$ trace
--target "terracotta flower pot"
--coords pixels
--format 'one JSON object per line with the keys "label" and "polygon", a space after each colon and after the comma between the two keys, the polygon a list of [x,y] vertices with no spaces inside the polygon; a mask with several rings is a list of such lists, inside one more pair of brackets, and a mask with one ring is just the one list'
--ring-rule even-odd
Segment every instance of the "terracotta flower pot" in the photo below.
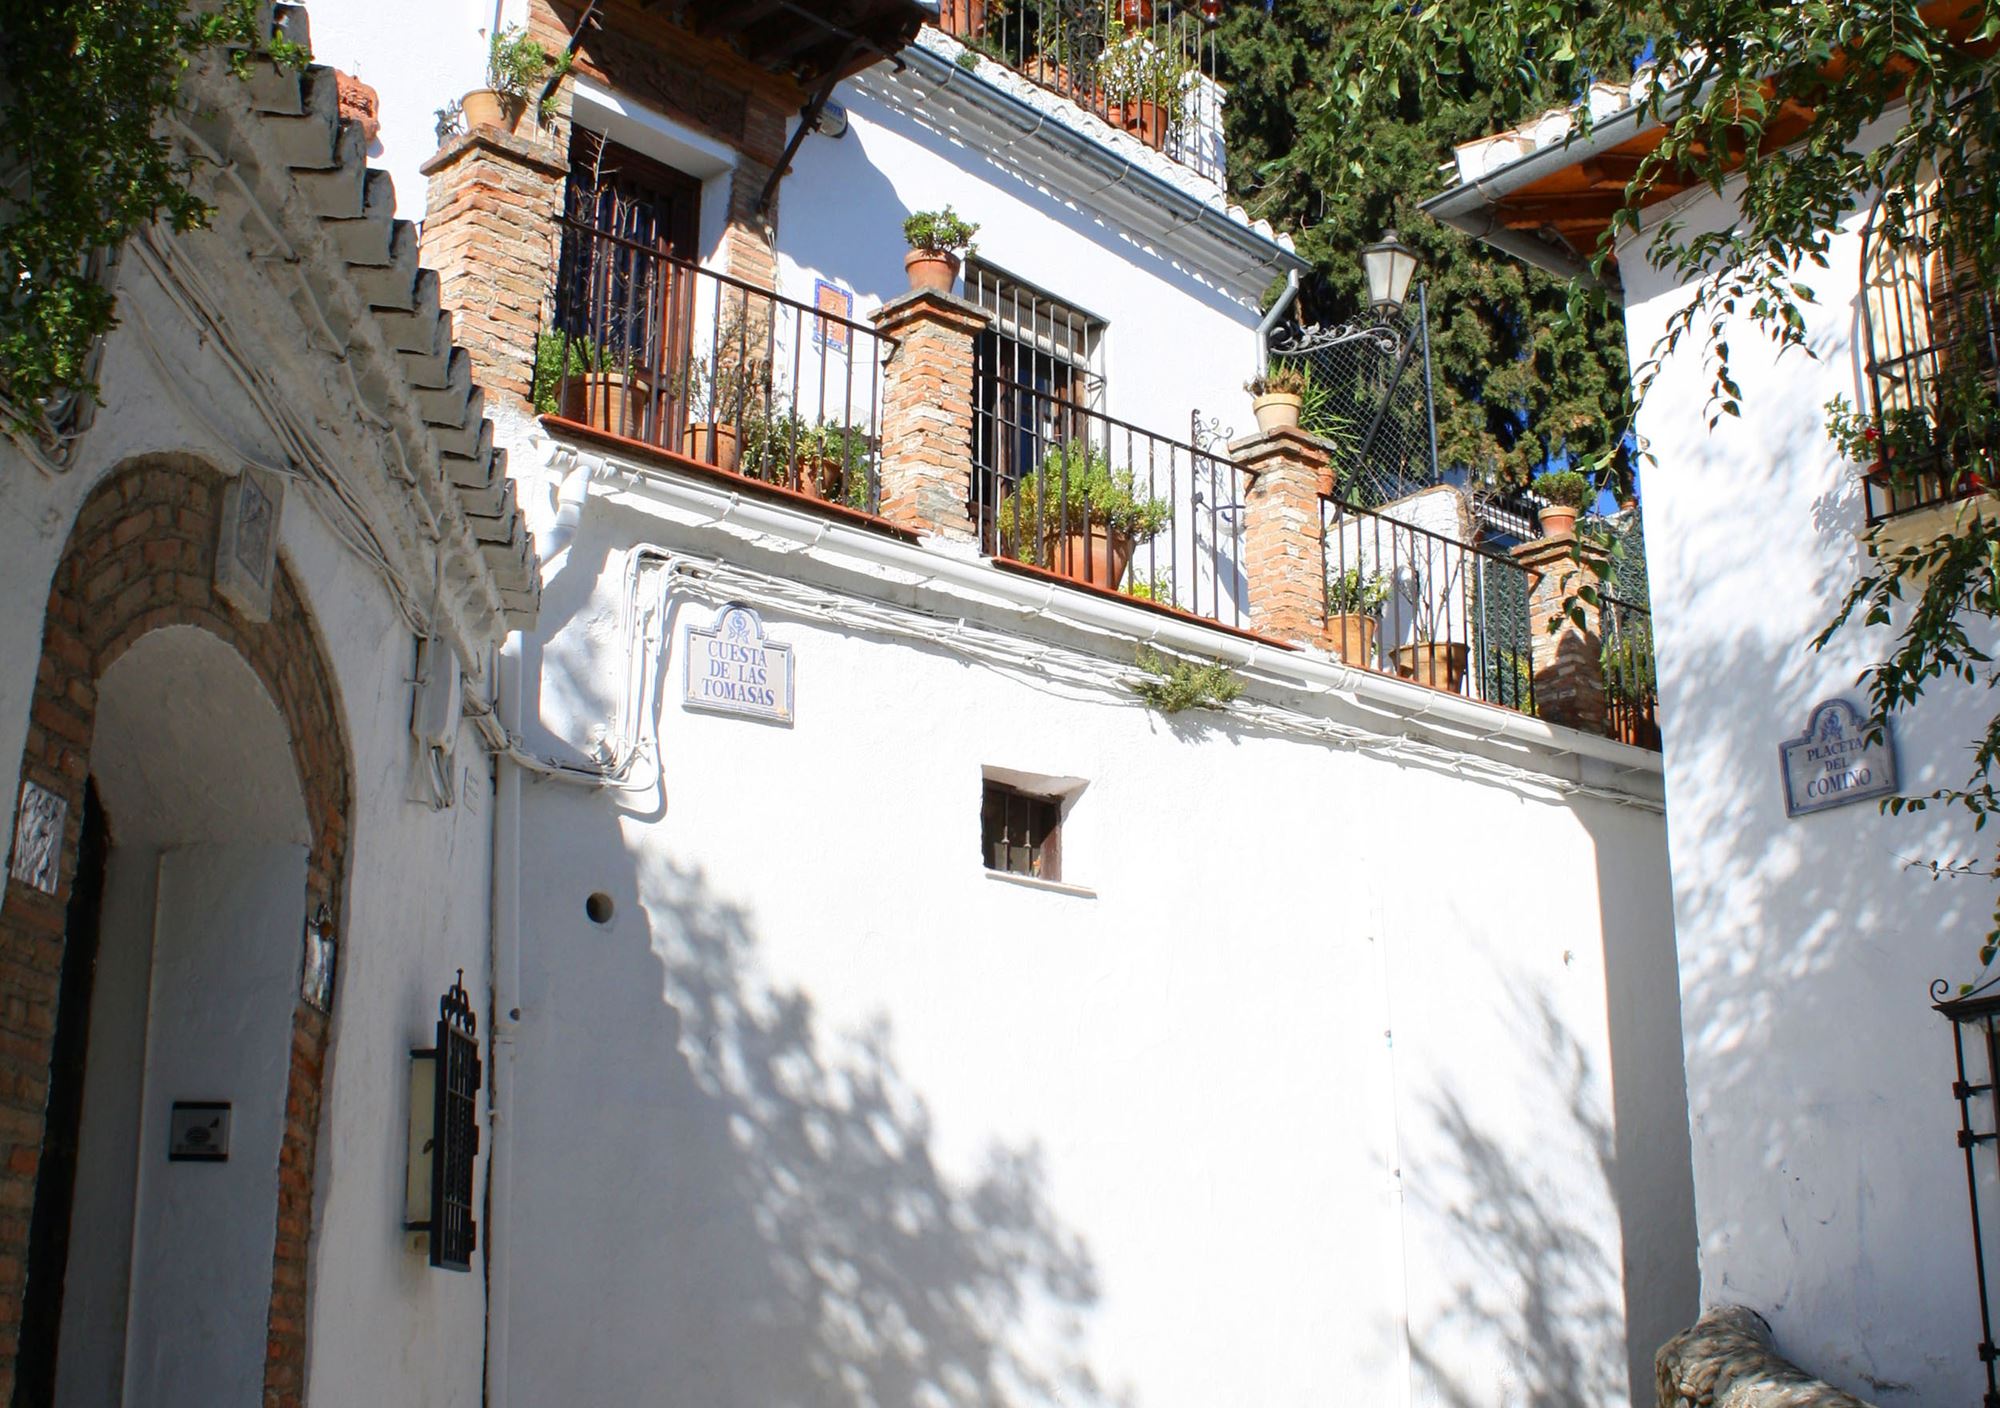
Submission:
{"label": "terracotta flower pot", "polygon": [[960,38],[976,37],[983,34],[985,27],[987,0],[942,0],[938,24],[947,33]]}
{"label": "terracotta flower pot", "polygon": [[468,132],[484,125],[496,127],[510,134],[515,132],[526,109],[526,102],[519,96],[503,94],[488,87],[467,92],[460,104]]}
{"label": "terracotta flower pot", "polygon": [[682,453],[687,457],[731,473],[738,472],[740,461],[740,447],[737,427],[733,424],[713,422],[689,422],[682,435]]}
{"label": "terracotta flower pot", "polygon": [[1297,429],[1302,411],[1302,397],[1290,393],[1272,392],[1253,397],[1253,412],[1260,432],[1268,433],[1281,428]]}
{"label": "terracotta flower pot", "polygon": [[1376,646],[1380,622],[1373,616],[1353,613],[1341,613],[1329,616],[1323,629],[1323,639],[1328,649],[1345,663],[1359,667],[1377,669]]}
{"label": "terracotta flower pot", "polygon": [[1101,524],[1091,523],[1085,531],[1052,534],[1044,545],[1041,565],[1073,580],[1117,592],[1129,566],[1137,543],[1131,535],[1113,530]]}
{"label": "terracotta flower pot", "polygon": [[1150,27],[1154,21],[1155,9],[1154,0],[1121,0],[1120,13],[1122,24],[1129,30]]}
{"label": "terracotta flower pot", "polygon": [[1538,510],[1538,518],[1544,538],[1572,537],[1580,510],[1568,505],[1550,504]]}
{"label": "terracotta flower pot", "polygon": [[953,253],[912,250],[906,255],[905,264],[911,290],[950,293],[954,285],[960,265],[959,256]]}
{"label": "terracotta flower pot", "polygon": [[1163,147],[1166,135],[1166,109],[1154,99],[1143,98],[1131,103],[1114,103],[1109,106],[1109,119],[1112,124],[1135,136],[1156,150]]}
{"label": "terracotta flower pot", "polygon": [[1650,751],[1660,751],[1662,742],[1661,732],[1657,722],[1645,717],[1634,708],[1619,708],[1614,710],[1608,733],[1618,741]]}
{"label": "terracotta flower pot", "polygon": [[1470,650],[1464,642],[1427,642],[1399,647],[1392,653],[1397,674],[1415,682],[1452,693],[1461,693]]}
{"label": "terracotta flower pot", "polygon": [[586,373],[570,377],[564,388],[561,412],[565,418],[611,433],[632,438],[640,438],[646,402],[645,390],[618,373]]}

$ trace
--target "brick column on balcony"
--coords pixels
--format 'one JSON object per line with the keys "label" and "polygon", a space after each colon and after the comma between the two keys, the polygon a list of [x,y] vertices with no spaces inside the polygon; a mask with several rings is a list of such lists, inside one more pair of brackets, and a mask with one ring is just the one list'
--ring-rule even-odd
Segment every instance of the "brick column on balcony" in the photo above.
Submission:
{"label": "brick column on balcony", "polygon": [[1536,714],[1550,721],[1597,733],[1606,731],[1606,700],[1597,607],[1577,597],[1579,588],[1601,583],[1594,566],[1603,567],[1604,551],[1592,544],[1579,544],[1572,533],[1522,543],[1511,554],[1528,573],[1531,656]]}
{"label": "brick column on balcony", "polygon": [[1325,575],[1320,494],[1330,465],[1330,452],[1322,441],[1297,429],[1283,428],[1234,441],[1229,452],[1250,481],[1245,493],[1243,537],[1252,627],[1260,633],[1293,643],[1320,644],[1325,624]]}
{"label": "brick column on balcony", "polygon": [[453,315],[453,338],[471,357],[473,381],[486,390],[490,408],[499,401],[528,414],[536,337],[542,325],[542,306],[554,283],[562,193],[568,163],[555,145],[483,126],[450,140],[420,168],[429,179],[428,208],[419,252],[424,266],[436,272],[440,307]]}
{"label": "brick column on balcony", "polygon": [[992,316],[978,306],[949,294],[918,290],[887,303],[872,316],[882,337],[896,341],[884,365],[880,480],[883,517],[920,534],[963,542],[977,541],[977,530],[970,512],[974,415],[973,359],[976,339],[992,327]]}

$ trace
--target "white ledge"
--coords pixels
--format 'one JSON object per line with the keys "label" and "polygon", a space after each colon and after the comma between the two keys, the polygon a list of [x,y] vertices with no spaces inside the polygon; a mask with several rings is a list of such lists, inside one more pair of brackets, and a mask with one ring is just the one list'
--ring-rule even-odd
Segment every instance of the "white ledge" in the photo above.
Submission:
{"label": "white ledge", "polygon": [[1089,899],[1098,898],[1097,891],[1086,887],[1011,872],[999,871],[988,868],[984,873],[988,879],[1031,889]]}

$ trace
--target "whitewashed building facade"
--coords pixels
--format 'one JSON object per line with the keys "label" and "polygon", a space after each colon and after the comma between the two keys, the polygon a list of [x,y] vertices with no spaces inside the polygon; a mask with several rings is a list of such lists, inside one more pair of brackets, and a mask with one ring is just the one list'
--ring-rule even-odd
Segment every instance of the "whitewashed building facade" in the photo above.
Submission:
{"label": "whitewashed building facade", "polygon": [[[1548,558],[1481,554],[1446,498],[1330,526],[1324,445],[1292,431],[1239,435],[1268,295],[1299,261],[1222,197],[1213,82],[1189,80],[1185,124],[1127,132],[972,11],[883,0],[680,6],[534,4],[501,14],[561,48],[589,13],[551,120],[430,138],[426,115],[474,84],[488,8],[349,4],[315,16],[315,49],[378,88],[383,161],[430,183],[421,248],[335,101],[333,73],[262,74],[291,125],[227,151],[258,203],[215,173],[224,219],[176,258],[251,259],[203,304],[150,252],[124,264],[125,322],[106,344],[103,406],[58,473],[7,461],[7,639],[56,663],[0,686],[0,749],[47,793],[95,784],[112,843],[97,981],[84,1060],[8,1004],[73,989],[0,971],[9,1060],[80,1084],[75,1175],[47,1163],[57,1107],[23,1087],[1,1186],[30,1206],[71,1193],[67,1254],[21,1260],[28,1304],[60,1303],[50,1403],[738,1404],[1641,1403],[1655,1345],[1693,1311],[1692,1233],[1658,754],[1541,711],[1490,703],[1488,651],[1469,625],[1436,627],[1464,656],[1448,688],[1386,668],[1427,620],[1473,621],[1502,576],[1546,612]],[[282,659],[256,704],[261,655],[211,548],[147,549],[176,519],[119,489],[118,466],[161,452],[204,457],[215,519],[174,528],[206,544],[264,465],[287,490],[275,561],[306,603],[289,618],[329,658],[326,718],[291,711]],[[1108,582],[1021,518],[1022,486],[1073,444],[1131,476],[1156,521]],[[75,819],[53,851],[19,787],[0,931],[59,965],[93,881]],[[1397,575],[1380,649],[1349,663],[1327,647],[1328,540]],[[118,593],[150,561],[197,612],[171,621],[134,594],[131,648],[69,656],[66,593]],[[983,230],[951,291],[905,293],[900,223],[947,202]],[[1221,666],[1240,698],[1171,714],[1142,700],[1142,655]],[[195,943],[221,899],[267,944],[268,972]],[[174,1268],[172,1236],[233,1255],[228,1304]],[[264,124],[219,74],[200,87],[201,130]],[[228,1160],[187,1159],[174,1131],[229,1105]],[[461,972],[478,1084],[438,1012]],[[1572,683],[1578,640],[1507,668]],[[845,116],[785,150],[820,84]],[[99,699],[99,724],[58,720],[72,683]],[[221,1175],[250,1177],[263,1203],[218,1199]],[[150,894],[120,864],[142,845]]]}
{"label": "whitewashed building facade", "polygon": [[[1885,788],[1915,795],[1960,783],[1991,704],[1985,693],[1936,682],[1892,730],[1893,758],[1826,750],[1828,720],[1852,737],[1851,715],[1820,707],[1843,699],[1867,713],[1861,672],[1892,649],[1889,630],[1852,627],[1813,650],[1876,545],[1926,541],[1983,504],[1944,491],[1891,490],[1828,443],[1825,406],[1839,396],[1871,418],[1930,397],[1947,318],[1991,316],[1991,301],[1925,260],[1885,249],[1869,198],[1858,202],[1832,240],[1805,313],[1808,355],[1777,350],[1747,327],[1727,337],[1745,415],[1710,420],[1710,384],[1695,340],[1668,358],[1639,415],[1638,430],[1656,463],[1644,477],[1648,565],[1657,636],[1703,1306],[1745,1305],[1767,1319],[1782,1353],[1838,1386],[1880,1405],[1975,1401],[1989,1386],[1966,1180],[1974,1174],[1989,1213],[1997,1169],[1985,1144],[1972,1159],[1960,1146],[1953,1031],[1931,1004],[1974,979],[1991,900],[1974,882],[1932,883],[1922,862],[1980,853],[1970,826],[1948,810],[1892,818],[1876,805]],[[1650,75],[1630,90],[1598,84],[1592,134],[1572,139],[1567,113],[1460,147],[1456,185],[1427,203],[1432,213],[1560,275],[1580,277],[1650,126],[1630,104]],[[1697,285],[1651,265],[1651,234],[1672,220],[1686,239],[1730,225],[1735,192],[1666,192],[1615,250],[1632,364],[1643,364]],[[1789,781],[1780,748],[1810,735],[1821,754]],[[1982,1097],[1969,1110],[1976,1130],[1992,1128]],[[1985,1081],[1984,1057],[1968,1045],[1972,1081]],[[1871,139],[1894,135],[1893,112]]]}

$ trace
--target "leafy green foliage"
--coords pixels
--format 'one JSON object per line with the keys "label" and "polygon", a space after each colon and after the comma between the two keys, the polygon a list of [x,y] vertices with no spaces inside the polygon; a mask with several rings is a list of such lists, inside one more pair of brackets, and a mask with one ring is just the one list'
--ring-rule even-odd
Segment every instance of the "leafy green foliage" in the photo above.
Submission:
{"label": "leafy green foliage", "polygon": [[1266,373],[1253,378],[1245,384],[1245,390],[1255,397],[1277,394],[1304,397],[1309,381],[1309,372],[1301,363],[1287,362],[1275,365]]}
{"label": "leafy green foliage", "polygon": [[1384,574],[1378,571],[1366,572],[1359,567],[1328,573],[1325,589],[1325,605],[1328,616],[1347,615],[1373,616],[1381,611],[1389,596],[1389,584]]}
{"label": "leafy green foliage", "polygon": [[1146,674],[1131,685],[1132,691],[1150,707],[1163,714],[1173,715],[1194,708],[1222,709],[1241,696],[1245,687],[1242,681],[1230,668],[1218,661],[1199,662],[1181,658],[1166,658],[1147,646],[1139,651],[1137,663]]}
{"label": "leafy green foliage", "polygon": [[[1443,185],[1437,169],[1457,142],[1500,129],[1560,101],[1567,89],[1504,60],[1481,36],[1513,25],[1513,11],[1460,0],[1466,43],[1447,66],[1423,50],[1398,54],[1386,41],[1369,53],[1380,81],[1350,87],[1362,46],[1378,29],[1434,12],[1396,0],[1279,0],[1226,6],[1217,34],[1228,112],[1231,190],[1253,213],[1299,233],[1298,248],[1316,266],[1301,291],[1301,309],[1309,322],[1343,322],[1368,306],[1358,251],[1391,226],[1422,257],[1430,307],[1440,464],[1469,469],[1482,483],[1523,484],[1555,449],[1575,455],[1608,451],[1611,486],[1623,491],[1631,468],[1618,451],[1628,381],[1622,326],[1616,317],[1591,321],[1565,319],[1573,294],[1566,285],[1422,216],[1415,205]],[[1453,37],[1443,20],[1425,19],[1440,52]]]}
{"label": "leafy green foliage", "polygon": [[906,241],[912,249],[933,254],[948,254],[968,249],[980,226],[959,218],[949,204],[941,211],[919,211],[907,217],[902,227]]}
{"label": "leafy green foliage", "polygon": [[1156,43],[1151,35],[1127,33],[1122,23],[1113,18],[1107,22],[1107,40],[1096,69],[1097,80],[1110,104],[1128,105],[1149,101],[1158,105],[1165,114],[1169,132],[1177,128],[1184,119],[1183,92],[1193,70],[1172,46]]}
{"label": "leafy green foliage", "polygon": [[1113,470],[1103,452],[1078,439],[1055,446],[1034,472],[1025,477],[1002,502],[997,519],[1002,542],[1014,546],[1023,561],[1038,562],[1046,540],[1096,526],[1140,540],[1151,538],[1165,527],[1171,516],[1171,501],[1142,495],[1130,470]]}
{"label": "leafy green foliage", "polygon": [[[1341,51],[1348,120],[1419,85],[1449,89],[1471,71],[1510,76],[1523,92],[1579,94],[1598,76],[1623,80],[1639,54],[1657,54],[1669,61],[1639,93],[1643,117],[1659,125],[1660,140],[1633,170],[1593,262],[1606,270],[1617,238],[1638,231],[1648,195],[1694,185],[1728,197],[1740,214],[1726,229],[1692,231],[1673,217],[1647,223],[1647,261],[1667,280],[1693,289],[1635,372],[1632,403],[1644,398],[1668,357],[1683,348],[1701,358],[1708,378],[1710,424],[1745,413],[1743,390],[1732,369],[1730,338],[1741,331],[1767,339],[1781,354],[1814,355],[1805,320],[1836,233],[1861,201],[1874,201],[1874,237],[1897,255],[1932,260],[1985,291],[2000,283],[2000,184],[1992,165],[2000,144],[2000,86],[1993,83],[2000,11],[1970,1],[1928,8],[1917,0],[1744,6],[1731,0],[1657,0],[1616,5],[1594,0],[1527,0],[1497,12],[1477,0],[1366,0],[1370,21]],[[1936,687],[2000,686],[1989,648],[2000,613],[2000,524],[1984,513],[1962,512],[1931,542],[1874,551],[1816,648],[1853,624],[1894,632],[1890,657],[1864,672],[1877,732]],[[1969,347],[1947,346],[1924,413],[1859,418],[1843,399],[1828,407],[1828,437],[1851,460],[1898,478],[1941,469],[1953,491],[2000,484],[2000,408]],[[1980,829],[1999,812],[2000,715],[1974,743],[1965,784],[1885,804],[1893,814],[1939,804],[1964,808]],[[1573,329],[1610,321],[1604,295],[1574,297],[1562,322]],[[1932,873],[2000,878],[2000,857],[1931,861]],[[2000,904],[1980,959],[2000,953]],[[1506,124],[1466,124],[1468,138]],[[1591,114],[1579,106],[1576,126],[1588,132]]]}
{"label": "leafy green foliage", "polygon": [[[520,26],[508,26],[494,33],[490,42],[486,76],[488,85],[495,92],[524,104],[552,78],[560,78],[569,72],[573,57],[567,52],[553,56]],[[552,91],[540,104],[539,113],[545,121],[553,115],[558,98]]]}
{"label": "leafy green foliage", "polygon": [[190,188],[194,160],[177,152],[159,120],[178,106],[188,67],[212,51],[224,51],[240,76],[257,53],[296,67],[308,57],[298,45],[257,33],[255,0],[234,0],[190,14],[181,0],[11,0],[0,7],[0,220],[0,281],[10,293],[0,304],[0,418],[17,430],[36,423],[43,405],[64,394],[95,395],[87,370],[92,343],[115,324],[114,294],[86,266],[92,252],[112,247],[156,217],[177,232],[204,226],[213,212]]}
{"label": "leafy green foliage", "polygon": [[1583,473],[1571,469],[1546,472],[1532,481],[1532,490],[1552,504],[1571,508],[1581,511],[1589,507],[1596,497],[1596,485]]}

